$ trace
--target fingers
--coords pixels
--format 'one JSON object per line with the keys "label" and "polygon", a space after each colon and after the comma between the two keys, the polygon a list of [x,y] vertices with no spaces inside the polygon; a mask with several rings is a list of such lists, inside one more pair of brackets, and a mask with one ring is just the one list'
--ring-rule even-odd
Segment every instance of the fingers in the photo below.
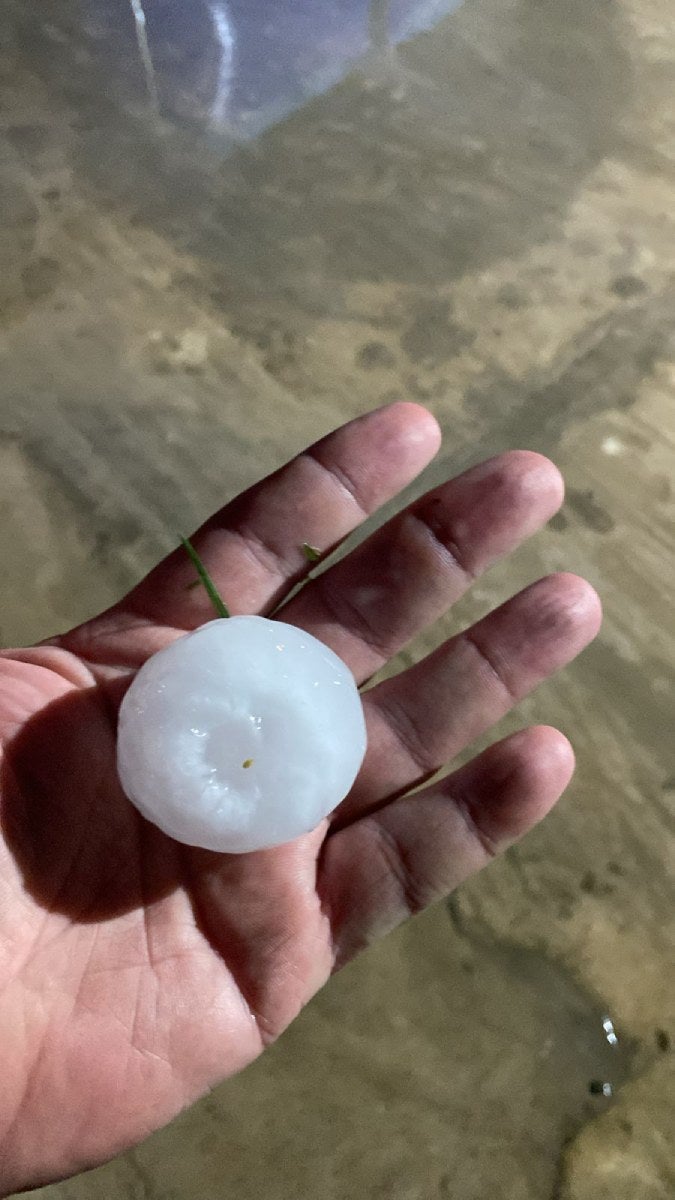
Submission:
{"label": "fingers", "polygon": [[553,728],[535,727],[518,733],[493,746],[439,784],[413,796],[399,799],[330,836],[325,846],[321,877],[322,896],[333,927],[336,968],[346,963],[354,954],[413,914],[447,894],[543,819],[567,786],[574,768],[573,752],[567,740]]}
{"label": "fingers", "polygon": [[377,531],[352,553],[309,584],[280,611],[280,618],[303,627],[325,642],[346,661],[360,682],[367,678],[422,629],[434,621],[464,593],[474,578],[543,525],[561,505],[564,487],[557,468],[539,454],[517,451],[503,454],[434,489]]}
{"label": "fingers", "polygon": [[[398,403],[360,417],[322,439],[219,511],[194,536],[193,543],[232,613],[259,613],[269,610],[298,578],[309,569],[301,546],[306,542],[325,553],[351,532],[361,521],[411,482],[436,454],[441,440],[438,425],[430,413],[415,404]],[[189,589],[195,573],[183,550],[179,549],[157,566],[123,603],[125,607],[161,623],[189,629],[212,618],[213,611],[202,588]]]}
{"label": "fingers", "polygon": [[558,574],[535,583],[413,667],[373,688],[364,697],[368,727],[368,752],[354,790],[337,811],[336,822],[341,825],[380,805],[384,800],[418,785],[495,723],[537,685],[576,656],[596,636],[601,620],[600,602],[591,585],[571,574]]}

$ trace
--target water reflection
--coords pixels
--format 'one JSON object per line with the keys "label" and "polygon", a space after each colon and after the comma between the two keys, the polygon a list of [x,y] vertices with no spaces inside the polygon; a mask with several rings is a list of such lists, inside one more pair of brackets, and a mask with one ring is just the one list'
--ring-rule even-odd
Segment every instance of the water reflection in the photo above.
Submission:
{"label": "water reflection", "polygon": [[130,0],[135,24],[139,56],[144,70],[148,95],[153,111],[159,111],[159,99],[157,87],[157,83],[148,42],[147,31],[147,23],[142,0]]}
{"label": "water reflection", "polygon": [[331,3],[304,0],[164,0],[83,0],[83,28],[98,44],[98,54],[108,71],[133,75],[150,108],[163,114],[245,139],[254,136],[342,79],[360,60],[385,51],[434,24],[460,4],[462,0],[335,0]]}

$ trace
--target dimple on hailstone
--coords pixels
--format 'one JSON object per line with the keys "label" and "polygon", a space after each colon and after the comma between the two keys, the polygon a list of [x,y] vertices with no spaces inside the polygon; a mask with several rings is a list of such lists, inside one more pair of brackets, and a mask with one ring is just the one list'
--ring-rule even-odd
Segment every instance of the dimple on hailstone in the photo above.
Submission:
{"label": "dimple on hailstone", "polygon": [[316,827],[349,792],[365,754],[366,734],[362,704],[352,674],[338,656],[312,636],[293,626],[252,615],[215,620],[184,636],[149,659],[133,681],[121,705],[118,730],[118,771],[124,791],[144,816],[178,841],[216,851],[237,853],[270,847],[291,840]]}

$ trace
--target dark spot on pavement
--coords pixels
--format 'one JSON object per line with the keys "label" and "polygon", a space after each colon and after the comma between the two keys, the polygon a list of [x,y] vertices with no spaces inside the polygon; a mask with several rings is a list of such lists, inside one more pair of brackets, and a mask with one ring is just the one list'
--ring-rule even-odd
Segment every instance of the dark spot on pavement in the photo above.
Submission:
{"label": "dark spot on pavement", "polygon": [[611,894],[614,890],[613,886],[599,879],[594,871],[588,870],[582,877],[580,881],[580,886],[581,890],[591,895],[600,896]]}
{"label": "dark spot on pavement", "polygon": [[627,299],[643,293],[647,290],[647,286],[643,280],[634,275],[627,274],[616,277],[612,282],[610,286],[610,291],[621,298]]}
{"label": "dark spot on pavement", "polygon": [[381,368],[393,368],[396,364],[396,358],[393,352],[384,342],[372,341],[361,346],[357,352],[356,357],[357,365],[366,370]]}
{"label": "dark spot on pavement", "polygon": [[400,341],[401,346],[412,362],[431,367],[456,356],[474,340],[475,335],[453,320],[451,302],[447,299],[430,297],[419,302],[414,309],[414,318],[407,330],[402,335]]}
{"label": "dark spot on pavement", "polygon": [[522,290],[512,283],[505,283],[499,289],[497,293],[497,301],[504,307],[508,309],[517,310],[525,307],[527,300]]}
{"label": "dark spot on pavement", "polygon": [[22,272],[23,289],[27,299],[31,301],[38,301],[44,299],[52,293],[57,284],[60,272],[59,264],[52,258],[43,256],[28,263]]}
{"label": "dark spot on pavement", "polygon": [[48,140],[49,132],[47,128],[43,126],[30,124],[19,124],[9,127],[6,131],[6,136],[11,145],[17,150],[32,153],[38,152],[44,148]]}
{"label": "dark spot on pavement", "polygon": [[610,513],[597,502],[592,490],[579,490],[569,487],[567,495],[567,504],[590,530],[600,533],[607,533],[615,529],[615,522]]}

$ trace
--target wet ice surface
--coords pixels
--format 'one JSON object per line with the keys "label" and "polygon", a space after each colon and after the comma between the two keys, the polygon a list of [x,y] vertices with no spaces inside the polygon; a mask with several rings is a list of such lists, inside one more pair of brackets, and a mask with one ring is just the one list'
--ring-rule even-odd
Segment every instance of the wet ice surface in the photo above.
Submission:
{"label": "wet ice surface", "polygon": [[121,705],[118,738],[118,766],[123,788],[142,813],[167,833],[185,843],[217,851],[239,853],[279,845],[315,828],[348,793],[363,759],[366,742],[363,708],[353,677],[343,662],[321,642],[293,626],[252,615],[212,621],[153,656],[137,675]]}

